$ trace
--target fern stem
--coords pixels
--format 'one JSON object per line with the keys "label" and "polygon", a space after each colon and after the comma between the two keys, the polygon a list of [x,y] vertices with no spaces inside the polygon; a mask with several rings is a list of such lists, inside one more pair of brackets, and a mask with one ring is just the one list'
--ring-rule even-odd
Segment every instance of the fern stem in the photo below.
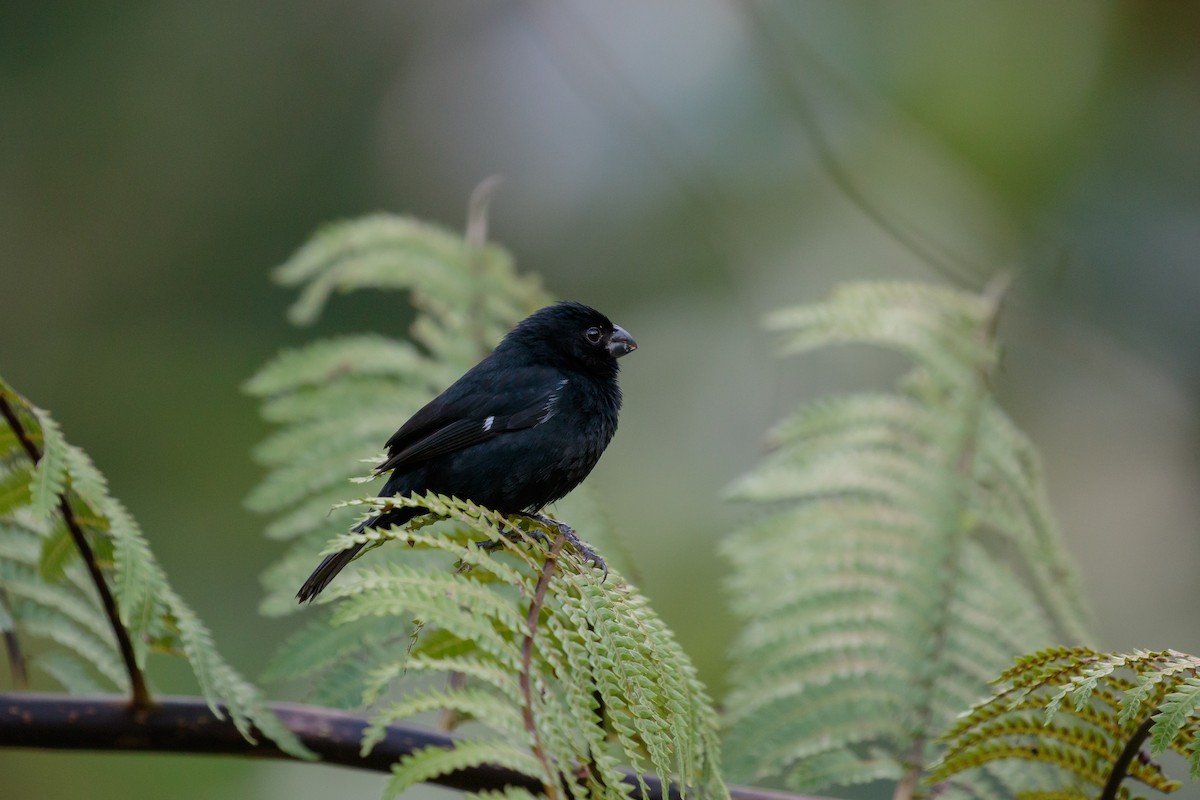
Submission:
{"label": "fern stem", "polygon": [[[60,513],[85,564],[110,622],[129,678],[131,695],[129,704],[136,709],[147,709],[153,704],[144,675],[137,662],[133,646],[128,631],[121,620],[118,607],[85,534],[65,494],[61,492],[58,497]],[[6,397],[0,394],[0,411],[35,465],[41,460],[42,453],[22,424]]]}
{"label": "fern stem", "polygon": [[[963,525],[963,513],[969,506],[969,499],[955,482],[941,500],[940,519],[947,546],[941,566],[941,601],[938,606],[942,611],[931,629],[930,664],[936,664],[942,661],[946,643],[947,630],[956,587],[962,579],[961,566],[964,543],[971,531]],[[963,428],[955,440],[952,468],[958,478],[969,479],[974,471],[979,435],[990,372],[978,363],[972,371],[970,380],[962,386],[961,413]],[[922,699],[916,710],[917,720],[910,749],[904,761],[906,769],[894,792],[894,800],[911,800],[925,770],[925,747],[934,734],[936,671],[929,670],[918,686]],[[1008,276],[1002,274],[991,281],[982,294],[990,303],[990,314],[979,334],[986,346],[993,346],[1002,301],[1009,283]]]}
{"label": "fern stem", "polygon": [[[219,718],[201,697],[159,697],[154,706],[139,714],[130,714],[125,698],[113,696],[83,697],[44,693],[0,693],[0,748],[33,748],[53,750],[123,752],[167,752],[179,754],[222,755],[290,761],[299,760],[262,736],[251,742],[242,736],[223,708]],[[396,725],[388,726],[386,736],[366,755],[361,754],[362,734],[371,723],[366,717],[338,710],[288,703],[272,703],[269,709],[324,763],[388,774],[397,760],[427,747],[452,748],[457,740],[445,734]],[[439,776],[433,782],[454,789],[479,792],[513,786],[542,794],[543,784],[513,770],[486,765]],[[631,800],[680,800],[679,787],[648,774],[640,777],[647,790],[641,791],[638,775],[623,769]],[[748,787],[730,786],[731,800],[829,800],[823,798]]]}
{"label": "fern stem", "polygon": [[[945,535],[952,540],[947,550],[940,572],[943,577],[941,589],[942,601],[938,607],[943,610],[931,632],[932,640],[928,657],[931,664],[939,663],[943,657],[952,598],[960,576],[960,567],[963,539],[966,533],[956,521],[961,518],[964,499],[956,491],[948,500],[953,505],[944,518],[948,523]],[[918,686],[922,699],[916,710],[917,720],[910,749],[904,761],[907,768],[896,788],[893,796],[894,800],[911,800],[925,768],[925,748],[933,733],[936,672],[930,670]],[[974,401],[968,418],[973,424],[960,440],[953,470],[960,476],[969,475],[973,468],[980,403]],[[977,392],[971,399],[978,401]]]}
{"label": "fern stem", "polygon": [[527,631],[522,646],[522,667],[520,675],[520,687],[524,701],[522,711],[525,726],[533,741],[533,753],[542,765],[545,773],[544,792],[550,800],[557,800],[559,791],[554,779],[554,772],[541,739],[534,716],[531,680],[532,672],[533,645],[550,580],[556,570],[558,557],[566,542],[566,535],[560,531],[553,542],[547,554],[531,601],[527,619]]}
{"label": "fern stem", "polygon": [[1133,734],[1116,760],[1098,800],[1116,800],[1121,784],[1127,775],[1128,768],[1134,758],[1140,751],[1143,744],[1148,737],[1154,724],[1154,714],[1146,718]]}

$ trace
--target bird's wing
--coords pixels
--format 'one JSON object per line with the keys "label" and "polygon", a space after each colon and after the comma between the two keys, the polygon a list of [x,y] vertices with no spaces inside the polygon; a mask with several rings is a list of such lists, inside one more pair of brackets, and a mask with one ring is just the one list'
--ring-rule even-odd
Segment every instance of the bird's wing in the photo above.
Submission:
{"label": "bird's wing", "polygon": [[527,368],[516,373],[490,374],[470,373],[415,414],[387,442],[388,458],[375,469],[379,473],[405,467],[441,455],[457,451],[513,431],[531,427],[553,415],[555,403],[566,382],[558,371]]}

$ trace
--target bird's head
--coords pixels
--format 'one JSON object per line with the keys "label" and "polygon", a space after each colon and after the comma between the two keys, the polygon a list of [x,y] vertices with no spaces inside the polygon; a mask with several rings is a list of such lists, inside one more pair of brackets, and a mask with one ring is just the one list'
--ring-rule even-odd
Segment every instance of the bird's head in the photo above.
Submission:
{"label": "bird's head", "polygon": [[574,302],[562,302],[541,309],[520,322],[508,335],[502,344],[504,348],[519,347],[527,351],[534,360],[553,363],[601,376],[615,376],[617,369],[616,359],[638,348],[637,344],[627,331],[611,322],[605,315],[585,305]]}

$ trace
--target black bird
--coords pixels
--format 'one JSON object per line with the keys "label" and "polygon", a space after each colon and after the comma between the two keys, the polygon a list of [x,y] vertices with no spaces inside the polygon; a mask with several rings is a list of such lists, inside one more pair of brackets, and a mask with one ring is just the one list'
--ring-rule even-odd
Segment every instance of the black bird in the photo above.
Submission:
{"label": "black bird", "polygon": [[[388,458],[375,469],[377,474],[392,471],[379,496],[407,495],[431,491],[466,499],[504,514],[534,514],[574,489],[591,471],[616,431],[621,402],[617,359],[638,347],[630,335],[599,312],[580,303],[562,302],[537,311],[514,327],[490,354],[409,419],[386,443]],[[326,557],[296,594],[300,602],[313,600],[364,546],[357,545]],[[359,524],[354,530],[401,525],[426,512],[408,507],[389,510]],[[595,561],[600,560],[576,539],[574,543]]]}

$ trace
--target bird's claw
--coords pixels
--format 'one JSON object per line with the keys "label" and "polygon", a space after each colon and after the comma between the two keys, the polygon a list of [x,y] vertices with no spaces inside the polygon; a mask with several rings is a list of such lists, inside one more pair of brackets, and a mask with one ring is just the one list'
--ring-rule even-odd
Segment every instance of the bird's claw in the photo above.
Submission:
{"label": "bird's claw", "polygon": [[[511,523],[500,530],[502,536],[510,540],[519,541],[522,535],[526,536],[543,545],[548,545],[549,537],[541,530],[535,528],[527,530],[516,526]],[[493,553],[502,546],[503,542],[499,538],[475,542],[476,546]]]}
{"label": "bird's claw", "polygon": [[528,530],[524,530],[524,533],[538,543],[544,546],[548,546],[550,543],[550,538],[541,530],[535,528]]}
{"label": "bird's claw", "polygon": [[[523,515],[545,527],[555,530],[565,538],[582,558],[593,566],[603,571],[602,582],[606,581],[609,573],[605,560],[588,544],[581,539],[569,525],[541,514],[526,514]],[[549,546],[550,540],[545,532],[536,528],[519,530],[514,526],[512,531],[503,530],[501,534],[510,539],[519,532],[533,539],[544,546]],[[478,541],[475,545],[492,553],[503,545],[500,539]]]}
{"label": "bird's claw", "polygon": [[602,582],[606,581],[608,576],[608,567],[603,558],[589,545],[581,539],[569,525],[560,521],[552,519],[542,514],[530,514],[530,518],[546,527],[554,529],[567,540],[580,556],[587,562],[603,571]]}

